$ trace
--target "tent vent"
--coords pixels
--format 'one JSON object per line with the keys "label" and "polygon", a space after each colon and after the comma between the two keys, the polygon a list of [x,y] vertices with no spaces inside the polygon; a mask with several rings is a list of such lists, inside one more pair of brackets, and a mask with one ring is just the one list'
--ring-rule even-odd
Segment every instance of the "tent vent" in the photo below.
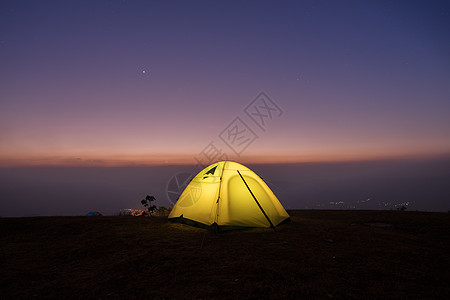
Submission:
{"label": "tent vent", "polygon": [[212,168],[207,172],[206,171],[205,175],[212,174],[210,175],[214,175],[215,171],[217,167],[218,166],[216,166]]}

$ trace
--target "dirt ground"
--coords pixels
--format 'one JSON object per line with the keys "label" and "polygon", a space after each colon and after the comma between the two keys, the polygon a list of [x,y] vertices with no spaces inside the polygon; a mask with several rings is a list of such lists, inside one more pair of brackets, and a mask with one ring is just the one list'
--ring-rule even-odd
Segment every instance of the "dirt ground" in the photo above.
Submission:
{"label": "dirt ground", "polygon": [[340,211],[299,210],[290,212],[292,222],[277,227],[277,232],[267,229],[252,229],[215,234],[209,231],[170,222],[164,217],[68,217],[0,218],[0,299],[37,298],[122,299],[126,298],[159,299],[181,298],[186,299],[280,299],[450,299],[450,213],[436,213],[397,211]]}

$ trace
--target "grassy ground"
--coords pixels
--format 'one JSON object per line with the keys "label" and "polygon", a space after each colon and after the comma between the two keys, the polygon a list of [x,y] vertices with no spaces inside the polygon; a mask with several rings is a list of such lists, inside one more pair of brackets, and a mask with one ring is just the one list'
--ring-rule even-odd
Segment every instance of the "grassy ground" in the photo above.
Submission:
{"label": "grassy ground", "polygon": [[264,229],[255,229],[217,234],[200,229],[168,222],[166,218],[112,217],[57,217],[35,218],[0,218],[0,299],[35,298],[67,298],[112,299],[135,298],[236,298],[357,299],[450,299],[450,213],[434,213],[390,211],[290,211],[292,222],[278,227],[276,232]]}

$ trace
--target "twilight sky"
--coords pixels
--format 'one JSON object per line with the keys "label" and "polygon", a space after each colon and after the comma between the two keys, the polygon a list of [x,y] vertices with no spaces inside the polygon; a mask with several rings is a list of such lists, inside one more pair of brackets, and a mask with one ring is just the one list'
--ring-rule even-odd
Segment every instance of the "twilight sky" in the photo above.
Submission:
{"label": "twilight sky", "polygon": [[[230,158],[246,163],[360,160],[380,158],[448,155],[450,151],[450,2],[443,1],[2,1],[0,5],[0,167],[45,165],[92,166],[192,163],[211,142]],[[261,128],[244,110],[259,107],[265,123]],[[233,141],[232,129],[253,134]],[[263,110],[260,91],[271,99],[264,99],[273,110]]]}

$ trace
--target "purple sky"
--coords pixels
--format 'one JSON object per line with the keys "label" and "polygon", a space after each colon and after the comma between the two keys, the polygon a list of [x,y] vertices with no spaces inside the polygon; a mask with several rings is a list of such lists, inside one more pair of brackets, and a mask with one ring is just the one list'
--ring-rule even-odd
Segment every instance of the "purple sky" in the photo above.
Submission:
{"label": "purple sky", "polygon": [[[284,162],[352,160],[393,157],[442,155],[450,153],[450,3],[445,1],[118,1],[1,1],[0,8],[0,166],[156,164],[181,162],[190,163],[212,141],[232,158],[244,162]],[[259,137],[237,157],[218,136],[238,115]],[[244,109],[263,90],[281,109],[284,114],[271,120],[263,132],[245,113]]]}

